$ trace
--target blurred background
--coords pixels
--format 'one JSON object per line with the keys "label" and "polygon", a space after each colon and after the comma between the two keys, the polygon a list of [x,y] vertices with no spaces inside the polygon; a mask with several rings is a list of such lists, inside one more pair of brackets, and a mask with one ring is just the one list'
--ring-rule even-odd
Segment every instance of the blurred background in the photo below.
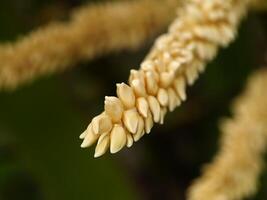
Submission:
{"label": "blurred background", "polygon": [[[151,134],[144,137],[130,149],[125,149],[115,155],[107,154],[97,160],[93,158],[94,148],[84,150],[79,147],[81,142],[78,137],[86,127],[90,119],[103,109],[103,100],[105,95],[113,95],[115,91],[115,83],[127,80],[130,69],[138,65],[150,48],[154,38],[147,41],[140,50],[132,52],[126,51],[107,55],[89,62],[84,62],[63,73],[44,77],[30,84],[25,85],[12,92],[0,92],[0,200],[65,200],[112,199],[116,200],[185,199],[185,192],[192,180],[199,176],[201,167],[205,163],[209,162],[217,151],[220,133],[217,126],[221,118],[230,116],[229,107],[233,98],[241,92],[248,74],[264,63],[264,53],[267,49],[267,16],[262,12],[252,12],[242,24],[238,39],[226,50],[222,50],[216,60],[209,64],[207,70],[201,77],[194,86],[188,89],[188,100],[179,108],[172,113],[168,113],[167,118],[163,126],[155,126]],[[12,41],[33,29],[54,20],[66,20],[70,10],[89,1],[80,0],[0,0],[0,42]],[[267,199],[267,172],[266,168],[260,179],[259,191],[256,196],[250,199],[261,200]]]}

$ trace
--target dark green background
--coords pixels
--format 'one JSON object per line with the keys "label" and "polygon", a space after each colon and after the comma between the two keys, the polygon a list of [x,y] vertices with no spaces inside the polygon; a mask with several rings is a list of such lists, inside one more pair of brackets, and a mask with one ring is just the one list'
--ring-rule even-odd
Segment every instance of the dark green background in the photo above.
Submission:
{"label": "dark green background", "polygon": [[[219,118],[230,115],[229,106],[234,97],[240,92],[248,75],[264,62],[264,52],[266,48],[266,17],[264,13],[251,13],[242,25],[238,39],[227,49],[221,51],[217,59],[208,66],[207,70],[193,87],[188,90],[189,100],[173,113],[168,114],[166,122],[163,126],[155,126],[151,134],[145,137],[131,148],[112,156],[108,154],[99,159],[93,159],[93,148],[84,150],[79,147],[81,142],[78,138],[79,134],[85,129],[90,119],[103,109],[103,100],[105,95],[113,95],[115,90],[115,83],[127,80],[130,68],[138,65],[152,44],[153,38],[137,52],[124,51],[119,53],[107,55],[93,61],[84,62],[61,74],[42,77],[30,84],[25,85],[12,92],[0,92],[0,200],[59,200],[112,199],[116,200],[147,199],[184,199],[186,189],[194,178],[199,176],[201,165],[211,160],[217,149],[219,134],[217,127]],[[25,34],[33,28],[55,19],[66,20],[69,10],[86,2],[81,0],[51,0],[47,1],[35,0],[0,0],[0,41],[12,41]],[[263,200],[267,198],[267,176],[266,169],[261,178],[261,182],[257,196],[251,199]]]}

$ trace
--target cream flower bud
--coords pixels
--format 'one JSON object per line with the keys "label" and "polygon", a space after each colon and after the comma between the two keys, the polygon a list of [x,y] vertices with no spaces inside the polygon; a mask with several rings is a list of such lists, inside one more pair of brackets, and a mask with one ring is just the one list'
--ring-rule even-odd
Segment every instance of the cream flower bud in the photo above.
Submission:
{"label": "cream flower bud", "polygon": [[115,153],[119,151],[125,146],[127,139],[126,132],[124,128],[121,124],[115,124],[110,134],[110,151],[111,153]]}
{"label": "cream flower bud", "polygon": [[153,61],[149,60],[147,60],[142,63],[141,64],[141,68],[145,71],[155,70],[154,69],[155,65]]}
{"label": "cream flower bud", "polygon": [[130,109],[128,108],[133,108],[135,105],[135,96],[132,88],[125,84],[126,83],[120,83],[122,84],[117,84],[117,94],[119,98],[125,107],[125,108]]}
{"label": "cream flower bud", "polygon": [[130,109],[132,110],[128,110],[124,112],[123,117],[123,122],[128,131],[132,133],[133,134],[135,134],[137,132],[139,116],[138,111],[137,113],[136,109]]}
{"label": "cream flower bud", "polygon": [[134,79],[133,81],[132,79],[131,85],[133,88],[136,95],[136,96],[143,97],[147,95],[146,92],[145,85],[138,79]]}
{"label": "cream flower bud", "polygon": [[147,118],[149,110],[149,106],[147,101],[146,98],[143,97],[139,97],[137,100],[137,106],[136,104],[138,112],[145,118]]}
{"label": "cream flower bud", "polygon": [[79,138],[82,139],[84,139],[87,134],[87,130],[86,130],[81,134],[80,134]]}
{"label": "cream flower bud", "polygon": [[90,147],[93,143],[94,144],[99,137],[99,135],[94,134],[94,133],[92,129],[92,124],[89,124],[89,125],[86,131],[87,132],[86,136],[85,136],[83,141],[81,145],[82,148]]}
{"label": "cream flower bud", "polygon": [[154,122],[156,122],[156,123],[160,121],[160,105],[157,99],[153,96],[148,96],[148,102],[151,112],[152,113]]}
{"label": "cream flower bud", "polygon": [[92,127],[95,134],[101,134],[105,132],[109,132],[111,129],[113,125],[111,119],[107,114],[103,113],[98,116],[94,118],[93,117],[92,123]]}
{"label": "cream flower bud", "polygon": [[148,73],[147,71],[145,75],[146,79],[145,78],[146,82],[146,85],[148,94],[152,95],[156,95],[158,89],[158,85],[157,84],[155,75],[150,71],[148,71]]}
{"label": "cream flower bud", "polygon": [[164,88],[166,88],[170,86],[174,79],[174,73],[172,72],[164,72],[160,74],[160,86]]}
{"label": "cream flower bud", "polygon": [[137,79],[141,81],[144,86],[145,84],[145,74],[144,72],[139,70],[140,71],[135,70],[131,70],[130,72],[129,83],[133,82],[131,81]]}
{"label": "cream flower bud", "polygon": [[164,108],[161,108],[160,119],[160,124],[163,124],[164,123],[164,119],[167,112],[167,108],[166,107],[162,107]]}
{"label": "cream flower bud", "polygon": [[134,142],[132,135],[131,134],[127,132],[126,134],[127,138],[127,144],[126,145],[128,148],[132,146],[133,144],[133,140]]}
{"label": "cream flower bud", "polygon": [[148,115],[146,119],[145,120],[145,131],[148,135],[149,134],[153,126],[154,122],[153,121],[153,117],[151,113],[152,112],[148,112]]}
{"label": "cream flower bud", "polygon": [[96,158],[102,156],[108,149],[110,142],[110,138],[109,133],[105,133],[103,134],[99,137],[97,145],[95,151],[94,157]]}
{"label": "cream flower bud", "polygon": [[168,93],[169,101],[168,106],[169,104],[169,110],[172,111],[179,105],[181,104],[181,101],[175,92],[173,88],[168,88]]}
{"label": "cream flower bud", "polygon": [[161,87],[158,91],[157,98],[161,106],[167,106],[168,104],[168,94],[166,90],[162,88]]}
{"label": "cream flower bud", "polygon": [[145,131],[144,129],[145,127],[143,118],[140,116],[139,117],[138,122],[138,126],[137,133],[134,135],[133,136],[135,142],[139,140],[143,135]]}
{"label": "cream flower bud", "polygon": [[116,97],[107,97],[106,95],[105,100],[105,112],[110,116],[112,121],[115,122],[119,122],[121,120],[123,112],[123,106],[120,100]]}
{"label": "cream flower bud", "polygon": [[198,77],[198,69],[195,67],[190,66],[190,68],[189,66],[185,72],[186,77],[187,79],[188,85],[193,85],[193,84]]}
{"label": "cream flower bud", "polygon": [[185,101],[186,99],[186,95],[185,91],[186,83],[184,78],[182,77],[180,77],[174,80],[174,87],[177,93],[181,99],[181,100]]}

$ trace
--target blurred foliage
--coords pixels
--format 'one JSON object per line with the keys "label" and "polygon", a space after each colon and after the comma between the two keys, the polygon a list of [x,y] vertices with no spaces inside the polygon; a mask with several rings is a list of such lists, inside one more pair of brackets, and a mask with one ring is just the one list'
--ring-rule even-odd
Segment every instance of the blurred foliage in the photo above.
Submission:
{"label": "blurred foliage", "polygon": [[[108,155],[98,159],[93,159],[93,149],[85,150],[80,149],[79,135],[87,125],[89,119],[102,110],[103,95],[114,95],[116,82],[125,81],[129,74],[129,70],[138,65],[152,44],[153,39],[146,44],[143,49],[137,52],[125,52],[109,55],[89,63],[81,63],[80,66],[56,76],[45,77],[31,84],[22,87],[14,92],[0,92],[0,199],[6,200],[25,199],[29,200],[80,199],[128,199],[184,199],[186,189],[192,180],[200,174],[200,166],[211,160],[217,149],[218,145],[219,131],[217,127],[220,117],[230,116],[229,107],[234,97],[240,92],[249,73],[262,62],[263,53],[266,49],[266,16],[257,14],[251,14],[241,27],[239,38],[228,48],[221,51],[217,59],[211,63],[196,85],[189,89],[188,93],[189,99],[179,109],[168,115],[164,126],[156,126],[151,134],[137,143],[129,150],[125,150],[116,155]],[[7,0],[1,0],[0,5],[0,41],[11,41],[35,27],[55,19],[66,20],[70,9],[87,1],[84,0]],[[267,176],[266,170],[261,179],[260,191],[257,196],[251,199],[262,200],[267,198]]]}
{"label": "blurred foliage", "polygon": [[[32,191],[36,193],[32,199],[88,199],[88,197],[95,199],[104,199],[108,197],[111,199],[116,199],[126,196],[133,196],[127,186],[127,182],[123,177],[124,172],[110,160],[100,158],[97,162],[89,155],[93,152],[80,151],[79,145],[78,135],[87,122],[81,118],[73,106],[66,94],[64,86],[60,87],[56,80],[48,79],[35,84],[31,87],[22,89],[12,94],[4,94],[0,95],[1,103],[0,107],[2,115],[0,116],[1,128],[1,140],[3,151],[7,153],[3,157],[3,167],[1,164],[1,174],[4,174],[2,184],[7,184],[2,187],[4,198],[17,199],[18,197],[25,196],[25,200],[30,198],[23,192]],[[10,155],[14,154],[14,158],[10,160]],[[22,191],[21,187],[27,187]]]}

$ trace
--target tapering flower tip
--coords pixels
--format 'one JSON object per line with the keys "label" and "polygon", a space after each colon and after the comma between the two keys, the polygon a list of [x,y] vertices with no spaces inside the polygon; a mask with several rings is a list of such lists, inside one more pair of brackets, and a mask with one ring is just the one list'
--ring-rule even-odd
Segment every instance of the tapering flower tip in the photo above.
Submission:
{"label": "tapering flower tip", "polygon": [[107,114],[103,113],[97,116],[98,117],[93,118],[92,123],[93,132],[96,134],[101,134],[107,132],[109,132],[112,128],[113,125],[111,119]]}
{"label": "tapering flower tip", "polygon": [[134,90],[134,91],[136,95],[137,96],[142,97],[146,96],[146,91],[145,86],[139,79],[135,79],[131,81],[131,85]]}
{"label": "tapering flower tip", "polygon": [[154,122],[158,123],[160,120],[160,105],[157,99],[153,96],[148,96],[148,102],[150,109],[152,113]]}
{"label": "tapering flower tip", "polygon": [[158,83],[157,85],[155,74],[150,71],[149,71],[145,73],[147,90],[148,94],[152,95],[156,95],[157,93],[158,87]]}
{"label": "tapering flower tip", "polygon": [[164,119],[167,112],[167,108],[166,107],[162,107],[161,109],[160,118],[160,124],[163,124],[164,123]]}
{"label": "tapering flower tip", "polygon": [[184,101],[186,100],[186,95],[185,91],[186,85],[185,79],[182,77],[180,77],[174,80],[174,87],[177,93],[183,102]]}
{"label": "tapering flower tip", "polygon": [[138,124],[137,133],[133,135],[133,137],[135,142],[139,140],[144,134],[145,130],[144,130],[145,128],[144,121],[142,117],[140,115],[138,119]]}
{"label": "tapering flower tip", "polygon": [[130,133],[135,134],[137,132],[139,116],[138,111],[137,113],[136,109],[129,109],[131,110],[126,110],[123,115],[123,122],[125,126]]}
{"label": "tapering flower tip", "polygon": [[115,124],[110,134],[110,151],[112,154],[117,152],[121,150],[126,144],[127,140],[127,133],[123,126],[119,124]]}
{"label": "tapering flower tip", "polygon": [[135,105],[135,96],[132,88],[127,85],[128,84],[122,83],[121,84],[117,84],[117,94],[119,98],[125,107],[125,108],[130,109],[128,108],[133,108]]}
{"label": "tapering flower tip", "polygon": [[174,111],[174,110],[177,106],[181,104],[181,100],[180,99],[177,95],[173,88],[168,88],[167,93],[168,91],[169,103],[169,109],[171,112]]}
{"label": "tapering flower tip", "polygon": [[93,130],[92,129],[92,124],[89,124],[89,125],[86,131],[87,133],[81,145],[81,148],[84,148],[89,147],[96,142],[96,141],[99,137],[99,135],[94,134]]}
{"label": "tapering flower tip", "polygon": [[85,130],[79,137],[80,139],[84,139],[87,134],[87,130]]}
{"label": "tapering flower tip", "polygon": [[110,117],[113,122],[120,122],[121,118],[122,118],[123,110],[123,106],[120,100],[116,97],[110,97],[106,96],[105,99],[105,110],[106,114]]}
{"label": "tapering flower tip", "polygon": [[162,88],[161,87],[158,91],[157,98],[161,106],[167,106],[168,104],[168,100],[169,102],[168,98],[168,94],[166,90]]}
{"label": "tapering flower tip", "polygon": [[132,135],[129,133],[126,134],[127,138],[127,142],[126,145],[128,148],[132,146],[133,144],[133,140],[134,142]]}
{"label": "tapering flower tip", "polygon": [[105,133],[103,134],[99,137],[97,145],[95,151],[94,157],[96,158],[101,156],[108,150],[110,143],[110,136],[109,134],[111,133]]}
{"label": "tapering flower tip", "polygon": [[145,131],[148,135],[149,134],[153,126],[154,122],[153,121],[153,117],[150,111],[149,110],[147,118],[145,120]]}
{"label": "tapering flower tip", "polygon": [[137,104],[136,104],[138,112],[145,118],[147,118],[149,110],[149,106],[147,101],[146,98],[142,97],[139,97],[137,100]]}
{"label": "tapering flower tip", "polygon": [[174,79],[174,73],[170,72],[162,72],[160,75],[160,86],[164,88],[166,88],[170,86]]}

